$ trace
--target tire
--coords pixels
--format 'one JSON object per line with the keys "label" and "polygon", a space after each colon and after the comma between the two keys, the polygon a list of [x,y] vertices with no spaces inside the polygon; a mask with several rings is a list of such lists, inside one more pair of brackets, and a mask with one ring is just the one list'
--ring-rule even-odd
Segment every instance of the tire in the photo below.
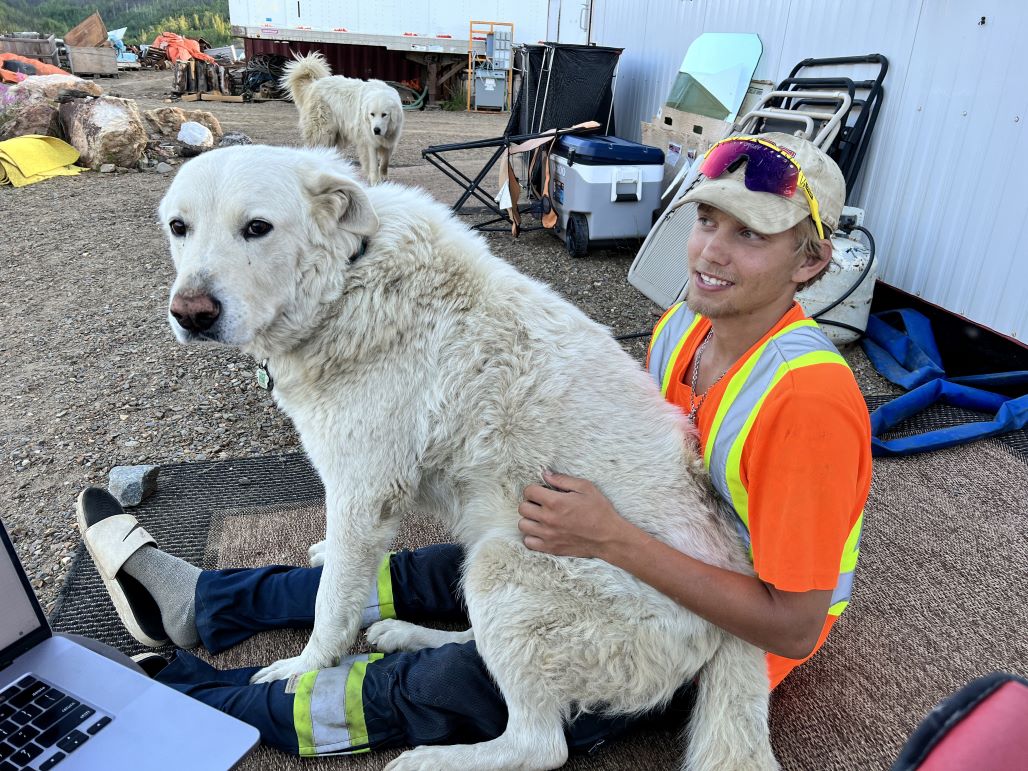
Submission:
{"label": "tire", "polygon": [[565,238],[566,249],[572,257],[584,257],[588,252],[589,237],[588,222],[585,214],[576,212],[570,214],[567,222]]}

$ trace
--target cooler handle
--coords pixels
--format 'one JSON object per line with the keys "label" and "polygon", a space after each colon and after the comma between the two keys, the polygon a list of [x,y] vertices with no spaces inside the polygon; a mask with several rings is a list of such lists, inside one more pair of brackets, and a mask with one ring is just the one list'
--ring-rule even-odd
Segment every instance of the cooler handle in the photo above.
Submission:
{"label": "cooler handle", "polygon": [[[642,175],[639,169],[632,167],[612,167],[612,173],[610,202],[642,201]],[[619,184],[635,182],[636,188],[635,193],[623,193],[619,194],[617,190]]]}

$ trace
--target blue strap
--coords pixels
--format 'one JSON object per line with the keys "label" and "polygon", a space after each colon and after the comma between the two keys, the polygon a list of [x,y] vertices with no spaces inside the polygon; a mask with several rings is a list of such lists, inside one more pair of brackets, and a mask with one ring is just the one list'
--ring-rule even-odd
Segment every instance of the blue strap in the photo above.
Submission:
{"label": "blue strap", "polygon": [[[918,312],[908,309],[870,315],[862,346],[877,371],[892,382],[908,390],[946,376],[928,319]],[[891,315],[898,315],[906,328],[906,334],[882,319]]]}
{"label": "blue strap", "polygon": [[[1023,428],[1028,424],[1028,395],[1013,399],[972,386],[1009,386],[1028,383],[1028,371],[1022,371],[969,376],[947,379],[928,318],[910,308],[870,316],[862,346],[878,372],[895,384],[913,390],[881,406],[871,414],[873,456],[902,455],[941,449]],[[888,441],[877,438],[901,421],[940,401],[957,407],[995,414],[994,420],[967,424]],[[897,315],[907,332],[901,331],[883,319]]]}
{"label": "blue strap", "polygon": [[[950,382],[943,379],[938,379],[921,386],[879,407],[870,416],[872,435],[872,453],[876,456],[896,456],[943,449],[974,440],[993,436],[1022,428],[1028,423],[1028,396],[1012,399],[993,393]],[[899,422],[938,402],[972,410],[995,413],[993,420],[965,424],[892,440],[884,440],[877,438]]]}

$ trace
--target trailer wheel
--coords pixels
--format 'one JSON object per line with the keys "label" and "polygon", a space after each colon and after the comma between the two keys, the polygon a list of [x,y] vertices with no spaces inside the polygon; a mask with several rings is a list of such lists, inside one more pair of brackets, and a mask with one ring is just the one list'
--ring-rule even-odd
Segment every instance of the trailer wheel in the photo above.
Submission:
{"label": "trailer wheel", "polygon": [[585,214],[576,212],[570,214],[567,222],[565,238],[566,248],[572,257],[584,257],[588,251],[589,236],[588,221]]}

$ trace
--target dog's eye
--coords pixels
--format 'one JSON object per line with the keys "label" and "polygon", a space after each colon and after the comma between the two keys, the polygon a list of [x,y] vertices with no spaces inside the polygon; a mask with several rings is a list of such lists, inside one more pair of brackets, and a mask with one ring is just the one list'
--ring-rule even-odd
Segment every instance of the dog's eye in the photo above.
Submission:
{"label": "dog's eye", "polygon": [[271,231],[274,227],[269,223],[262,220],[255,219],[248,222],[243,231],[243,237],[247,239],[262,237]]}
{"label": "dog's eye", "polygon": [[180,219],[174,219],[169,222],[169,228],[174,235],[181,237],[186,235],[188,231],[188,228],[184,222]]}

